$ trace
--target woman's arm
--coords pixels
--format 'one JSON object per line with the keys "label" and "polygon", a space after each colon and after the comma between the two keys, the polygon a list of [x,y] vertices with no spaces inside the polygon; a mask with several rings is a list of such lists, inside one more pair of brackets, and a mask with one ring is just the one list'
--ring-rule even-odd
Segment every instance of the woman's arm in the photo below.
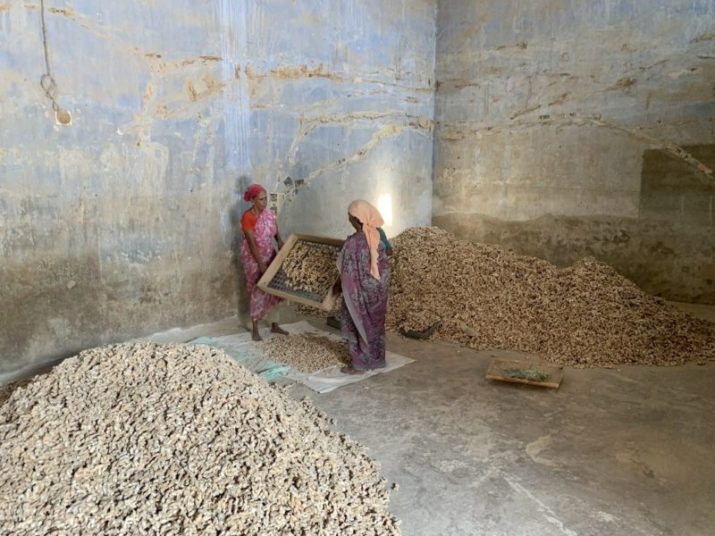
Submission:
{"label": "woman's arm", "polygon": [[283,240],[281,238],[279,231],[276,231],[275,238],[276,241],[278,245],[278,249],[281,250],[284,244]]}
{"label": "woman's arm", "polygon": [[248,243],[248,246],[251,253],[259,267],[261,274],[266,271],[266,266],[259,255],[258,248],[253,231],[244,230],[245,236]]}

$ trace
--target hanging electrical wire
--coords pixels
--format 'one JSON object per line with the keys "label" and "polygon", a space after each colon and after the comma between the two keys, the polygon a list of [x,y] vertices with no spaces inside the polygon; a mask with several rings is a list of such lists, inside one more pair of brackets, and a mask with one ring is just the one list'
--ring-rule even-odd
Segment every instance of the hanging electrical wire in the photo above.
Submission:
{"label": "hanging electrical wire", "polygon": [[57,84],[52,73],[49,55],[46,18],[45,0],[40,0],[40,9],[42,33],[45,64],[45,71],[40,80],[40,84],[45,94],[50,101],[57,120],[60,124],[66,125],[71,122],[71,116],[69,112],[61,107],[57,101]]}

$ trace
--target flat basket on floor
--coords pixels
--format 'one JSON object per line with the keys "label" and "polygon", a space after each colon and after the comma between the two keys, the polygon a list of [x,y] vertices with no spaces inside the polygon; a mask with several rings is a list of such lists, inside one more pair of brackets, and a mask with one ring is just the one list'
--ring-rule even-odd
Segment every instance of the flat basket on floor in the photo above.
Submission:
{"label": "flat basket on floor", "polygon": [[258,287],[265,292],[285,299],[327,311],[331,311],[335,304],[337,296],[333,288],[338,279],[338,276],[324,289],[319,292],[311,292],[292,288],[283,267],[286,260],[295,246],[299,243],[310,246],[311,244],[323,247],[328,246],[334,249],[336,264],[338,253],[342,247],[344,241],[338,239],[300,234],[292,234],[278,253],[276,257],[258,282]]}
{"label": "flat basket on floor", "polygon": [[558,389],[563,378],[563,367],[540,362],[532,359],[508,359],[496,358],[491,361],[488,367],[486,374],[486,379],[512,383],[518,383],[549,388]]}

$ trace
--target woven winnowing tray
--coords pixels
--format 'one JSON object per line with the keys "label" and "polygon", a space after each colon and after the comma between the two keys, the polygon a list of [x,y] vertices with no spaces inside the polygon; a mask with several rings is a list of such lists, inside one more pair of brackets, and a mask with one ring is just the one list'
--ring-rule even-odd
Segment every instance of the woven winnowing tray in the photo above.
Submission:
{"label": "woven winnowing tray", "polygon": [[342,240],[331,238],[299,234],[292,234],[281,249],[276,257],[258,282],[258,287],[268,293],[289,300],[328,311],[332,309],[337,295],[334,291],[334,285],[338,279],[337,272],[335,279],[331,278],[323,287],[317,291],[293,288],[290,284],[286,273],[283,268],[286,261],[295,247],[299,244],[309,248],[313,247],[323,249],[328,248],[334,251],[335,262],[337,262],[337,256],[343,244]]}

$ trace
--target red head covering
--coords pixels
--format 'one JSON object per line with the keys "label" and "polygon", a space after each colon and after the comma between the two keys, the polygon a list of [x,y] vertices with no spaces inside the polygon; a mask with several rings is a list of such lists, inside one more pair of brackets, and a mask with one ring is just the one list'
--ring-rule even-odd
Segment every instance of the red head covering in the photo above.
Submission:
{"label": "red head covering", "polygon": [[265,189],[261,185],[257,184],[252,184],[246,190],[243,197],[245,202],[249,202],[253,200],[256,196],[262,192],[265,192]]}

